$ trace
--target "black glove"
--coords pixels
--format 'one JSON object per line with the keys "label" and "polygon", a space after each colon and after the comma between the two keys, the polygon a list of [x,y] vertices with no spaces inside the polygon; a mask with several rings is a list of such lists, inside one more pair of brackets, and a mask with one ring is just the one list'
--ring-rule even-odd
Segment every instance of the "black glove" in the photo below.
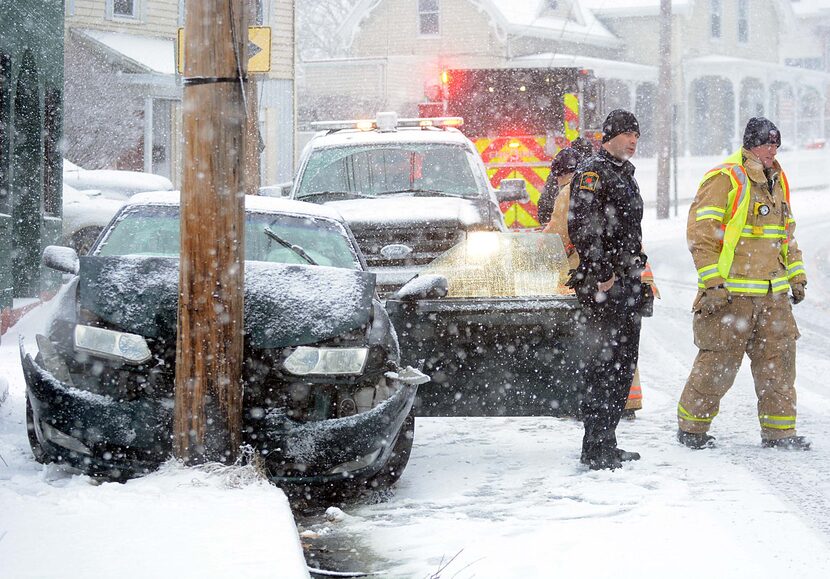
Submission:
{"label": "black glove", "polygon": [[795,283],[791,285],[791,289],[792,295],[791,299],[793,304],[798,304],[805,299],[805,289],[806,283],[802,282],[800,283]]}
{"label": "black glove", "polygon": [[724,307],[731,302],[731,298],[727,289],[723,286],[719,286],[706,289],[698,303],[699,311],[706,315],[711,315]]}

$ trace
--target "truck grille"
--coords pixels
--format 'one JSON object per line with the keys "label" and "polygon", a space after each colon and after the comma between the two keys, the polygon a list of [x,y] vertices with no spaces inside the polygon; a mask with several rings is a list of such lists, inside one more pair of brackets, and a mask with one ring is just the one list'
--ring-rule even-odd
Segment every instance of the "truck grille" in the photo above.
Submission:
{"label": "truck grille", "polygon": [[[380,229],[375,225],[370,229],[362,230],[351,227],[370,270],[374,267],[404,266],[425,265],[434,260],[437,256],[446,251],[463,239],[464,231],[460,229],[412,228],[386,228]],[[395,245],[406,246],[412,250],[407,256],[383,255],[382,251],[384,247]]]}

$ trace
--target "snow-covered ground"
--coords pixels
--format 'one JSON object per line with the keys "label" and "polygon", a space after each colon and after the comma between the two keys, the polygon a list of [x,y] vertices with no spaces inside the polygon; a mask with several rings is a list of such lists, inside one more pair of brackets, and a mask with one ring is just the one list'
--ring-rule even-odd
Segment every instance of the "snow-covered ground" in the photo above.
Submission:
{"label": "snow-covered ground", "polygon": [[[573,420],[549,418],[419,418],[411,462],[396,488],[375,501],[343,506],[343,514],[314,527],[318,533],[348,537],[382,577],[579,577],[696,578],[703,575],[729,578],[826,577],[830,564],[830,391],[826,386],[830,324],[830,188],[797,191],[801,183],[815,186],[827,171],[830,152],[810,152],[812,163],[789,167],[799,239],[808,269],[807,300],[795,308],[802,335],[798,350],[799,432],[814,441],[810,453],[760,449],[754,392],[748,366],[742,369],[713,426],[718,448],[692,452],[674,441],[676,403],[694,358],[690,306],[695,290],[694,268],[685,246],[685,207],[671,220],[657,221],[651,209],[644,225],[646,245],[663,297],[644,326],[641,354],[645,404],[636,421],[622,423],[617,433],[622,448],[641,452],[643,459],[615,472],[591,472],[578,463],[582,426]],[[23,381],[16,347],[16,333],[32,343],[45,315],[41,307],[4,335],[0,351],[0,375],[8,379],[9,395],[0,414],[0,578],[57,577],[305,577],[297,535],[282,491],[254,480],[246,470],[191,471],[171,464],[158,473],[124,484],[95,484],[88,478],[34,463],[26,440]],[[645,170],[640,180],[644,191],[653,190]]]}

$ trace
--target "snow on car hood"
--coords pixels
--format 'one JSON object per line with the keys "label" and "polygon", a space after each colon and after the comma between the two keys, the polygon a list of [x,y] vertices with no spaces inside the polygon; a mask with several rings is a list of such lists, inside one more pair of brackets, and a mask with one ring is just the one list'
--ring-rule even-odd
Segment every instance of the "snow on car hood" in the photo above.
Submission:
{"label": "snow on car hood", "polygon": [[441,223],[456,224],[466,227],[482,223],[486,217],[481,214],[480,205],[485,201],[480,198],[476,199],[444,197],[382,197],[374,199],[363,199],[334,201],[324,204],[337,210],[352,227],[367,225],[392,227],[413,223],[430,223],[436,225]]}
{"label": "snow on car hood", "polygon": [[[370,323],[375,275],[364,271],[318,266],[291,265],[259,262],[245,262],[245,303],[244,320],[248,342],[255,348],[274,348],[315,343],[335,337]],[[125,331],[148,337],[172,337],[176,331],[179,271],[177,258],[131,256],[80,256],[79,297],[81,307],[89,310],[105,321]]]}

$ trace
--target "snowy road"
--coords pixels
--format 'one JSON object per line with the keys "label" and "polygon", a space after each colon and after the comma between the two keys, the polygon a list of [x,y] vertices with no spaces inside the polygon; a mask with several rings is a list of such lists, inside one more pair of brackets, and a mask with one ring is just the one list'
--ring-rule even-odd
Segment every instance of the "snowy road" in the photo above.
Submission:
{"label": "snowy road", "polygon": [[696,352],[692,342],[690,305],[695,292],[692,263],[685,246],[685,212],[665,223],[646,218],[646,244],[663,296],[653,317],[645,322],[641,351],[645,406],[635,422],[623,422],[618,431],[621,447],[642,452],[643,459],[615,472],[591,472],[578,463],[582,427],[573,420],[547,418],[418,419],[412,462],[394,492],[381,503],[344,507],[344,520],[323,526],[338,536],[353,534],[378,558],[374,570],[385,576],[429,577],[446,565],[440,577],[651,577],[696,578],[703,574],[734,578],[796,576],[804,579],[826,577],[830,564],[830,395],[825,378],[830,375],[830,248],[827,191],[799,193],[793,200],[799,224],[796,236],[805,252],[809,278],[808,299],[795,309],[802,335],[798,352],[799,432],[814,441],[812,452],[796,453],[761,448],[753,387],[747,362],[725,400],[711,432],[719,439],[717,449],[691,452],[674,441],[676,403]]}

